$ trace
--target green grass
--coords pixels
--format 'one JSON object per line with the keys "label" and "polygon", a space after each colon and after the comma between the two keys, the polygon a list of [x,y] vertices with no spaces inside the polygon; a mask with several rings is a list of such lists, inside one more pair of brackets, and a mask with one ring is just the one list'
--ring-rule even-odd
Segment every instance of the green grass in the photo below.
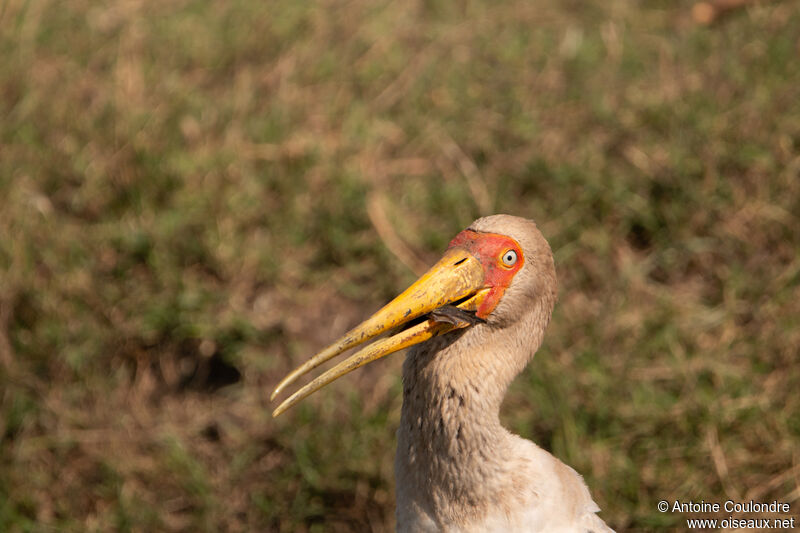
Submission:
{"label": "green grass", "polygon": [[689,2],[355,2],[311,5],[295,2],[67,2],[8,0],[0,4],[0,531],[384,531],[393,528],[393,450],[400,403],[400,355],[362,369],[273,421],[267,394],[282,375],[410,283],[418,269],[435,261],[453,235],[483,213],[506,212],[536,219],[555,252],[561,295],[542,350],[511,389],[502,413],[507,426],[547,448],[583,474],[608,523],[625,532],[682,527],[683,516],[657,512],[659,499],[787,501],[800,520],[800,374],[797,359],[800,336],[800,13],[795,2],[763,2],[738,11],[707,28],[691,23]]}

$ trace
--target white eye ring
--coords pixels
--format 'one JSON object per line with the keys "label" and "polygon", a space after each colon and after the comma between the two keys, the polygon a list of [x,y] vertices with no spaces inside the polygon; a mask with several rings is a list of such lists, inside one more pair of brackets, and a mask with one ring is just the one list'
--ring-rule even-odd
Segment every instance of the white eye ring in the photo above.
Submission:
{"label": "white eye ring", "polygon": [[517,253],[513,250],[509,250],[504,253],[502,257],[502,261],[504,265],[510,267],[516,264],[518,258]]}

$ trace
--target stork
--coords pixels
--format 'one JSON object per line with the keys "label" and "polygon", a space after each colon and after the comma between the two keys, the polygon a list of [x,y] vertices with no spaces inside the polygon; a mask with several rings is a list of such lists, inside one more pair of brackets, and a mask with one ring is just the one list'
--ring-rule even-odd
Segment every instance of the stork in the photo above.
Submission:
{"label": "stork", "polygon": [[542,448],[506,430],[499,422],[499,410],[509,384],[526,366],[540,346],[556,300],[557,291],[554,262],[549,245],[532,220],[506,215],[495,215],[478,219],[453,239],[441,260],[394,300],[289,374],[276,387],[271,399],[302,375],[324,362],[391,329],[405,324],[406,329],[370,344],[298,390],[275,409],[274,417],[315,391],[356,368],[401,349],[410,347],[403,366],[403,401],[395,464],[397,531],[402,532],[603,532],[612,531],[596,514],[599,510],[581,476]]}

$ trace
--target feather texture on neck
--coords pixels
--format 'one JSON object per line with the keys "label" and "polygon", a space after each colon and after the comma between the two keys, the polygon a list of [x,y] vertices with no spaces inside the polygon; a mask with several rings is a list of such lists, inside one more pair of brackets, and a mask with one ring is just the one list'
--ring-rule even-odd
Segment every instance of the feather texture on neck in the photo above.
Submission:
{"label": "feather texture on neck", "polygon": [[523,455],[516,456],[520,439],[500,426],[499,409],[509,384],[527,363],[541,343],[553,303],[541,300],[524,314],[513,329],[489,323],[436,338],[409,351],[403,368],[404,396],[396,462],[398,501],[398,527],[403,521],[401,509],[406,503],[429,516],[438,530],[446,529],[444,524],[465,524],[478,521],[493,513],[505,514],[525,503],[531,484],[525,464],[529,460]]}

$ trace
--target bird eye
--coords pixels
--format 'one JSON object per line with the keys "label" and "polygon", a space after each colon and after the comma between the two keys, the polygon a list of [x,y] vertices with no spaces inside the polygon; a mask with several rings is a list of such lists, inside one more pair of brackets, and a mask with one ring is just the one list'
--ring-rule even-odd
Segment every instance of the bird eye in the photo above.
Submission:
{"label": "bird eye", "polygon": [[517,253],[513,250],[509,250],[504,253],[502,257],[502,261],[504,265],[510,267],[514,265],[517,261]]}

